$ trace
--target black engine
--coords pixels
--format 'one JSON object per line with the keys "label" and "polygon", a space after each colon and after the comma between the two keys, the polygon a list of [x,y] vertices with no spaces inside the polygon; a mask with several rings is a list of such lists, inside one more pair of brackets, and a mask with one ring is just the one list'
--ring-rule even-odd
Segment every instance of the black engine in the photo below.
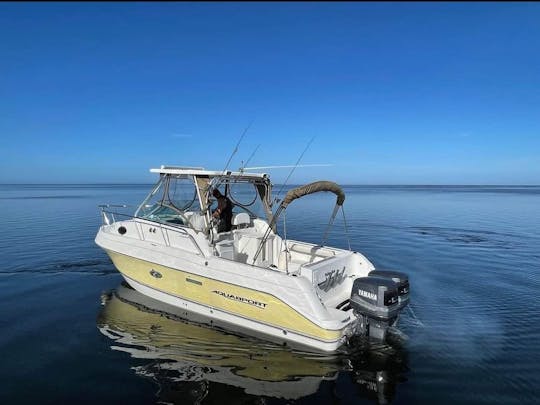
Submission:
{"label": "black engine", "polygon": [[409,282],[408,275],[404,273],[396,271],[373,270],[369,274],[370,277],[378,277],[392,280],[397,284],[399,303],[399,310],[403,309],[409,302]]}
{"label": "black engine", "polygon": [[360,320],[359,327],[359,332],[369,336],[378,340],[385,340],[388,328],[396,323],[400,312],[409,303],[409,283],[408,276],[404,273],[393,271],[374,270],[369,273],[368,277],[364,277],[356,279],[353,284],[350,301],[351,306]]}

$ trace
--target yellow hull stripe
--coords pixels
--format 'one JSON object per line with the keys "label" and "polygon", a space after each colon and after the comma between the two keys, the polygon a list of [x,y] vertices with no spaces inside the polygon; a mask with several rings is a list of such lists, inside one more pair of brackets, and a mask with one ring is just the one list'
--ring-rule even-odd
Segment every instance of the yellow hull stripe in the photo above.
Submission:
{"label": "yellow hull stripe", "polygon": [[[328,330],[317,325],[276,297],[272,295],[233,284],[219,281],[135,258],[115,252],[106,250],[117,269],[126,276],[153,289],[190,301],[275,327],[324,341],[337,341],[342,335],[341,330]],[[152,270],[161,274],[160,279],[151,275]]]}

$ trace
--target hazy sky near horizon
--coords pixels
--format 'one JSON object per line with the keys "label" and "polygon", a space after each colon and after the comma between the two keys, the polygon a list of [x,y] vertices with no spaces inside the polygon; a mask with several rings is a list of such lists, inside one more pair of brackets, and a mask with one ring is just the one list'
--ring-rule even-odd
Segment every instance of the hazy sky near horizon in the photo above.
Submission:
{"label": "hazy sky near horizon", "polygon": [[[540,184],[540,3],[363,3],[167,3],[31,3],[0,3],[0,183],[144,183],[156,180],[149,169],[166,163],[222,170],[246,126],[253,121],[229,167],[236,170],[259,147],[247,166],[294,165],[311,138],[315,137],[300,163],[333,165],[324,167],[297,168],[290,181],[296,183],[326,179],[348,184]],[[284,181],[289,169],[268,170],[275,182]]]}

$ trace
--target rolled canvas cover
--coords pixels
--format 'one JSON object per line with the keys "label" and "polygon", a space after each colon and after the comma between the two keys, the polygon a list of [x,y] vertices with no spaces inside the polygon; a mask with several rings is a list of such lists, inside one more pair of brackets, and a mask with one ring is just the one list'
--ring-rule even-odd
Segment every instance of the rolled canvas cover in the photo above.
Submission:
{"label": "rolled canvas cover", "polygon": [[311,194],[322,191],[329,191],[335,193],[337,197],[336,205],[341,206],[345,199],[345,195],[343,191],[340,186],[333,182],[329,181],[317,181],[291,190],[287,193],[280,205],[284,209],[294,200],[301,197],[306,195]]}

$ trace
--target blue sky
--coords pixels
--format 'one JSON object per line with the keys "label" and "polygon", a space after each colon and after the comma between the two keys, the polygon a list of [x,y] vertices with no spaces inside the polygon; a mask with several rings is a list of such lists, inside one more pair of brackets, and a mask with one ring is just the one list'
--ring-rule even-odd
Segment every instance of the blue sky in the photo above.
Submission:
{"label": "blue sky", "polygon": [[[166,164],[191,165],[222,170],[244,129],[253,121],[229,167],[236,168],[260,145],[249,166],[294,164],[312,137],[316,137],[300,162],[306,164],[325,163],[331,167],[297,168],[291,179],[292,184],[327,178],[344,184],[540,184],[540,3],[532,3],[168,3],[0,3],[0,183],[77,183],[154,182],[148,168]],[[289,170],[269,170],[275,182],[283,181]]]}

